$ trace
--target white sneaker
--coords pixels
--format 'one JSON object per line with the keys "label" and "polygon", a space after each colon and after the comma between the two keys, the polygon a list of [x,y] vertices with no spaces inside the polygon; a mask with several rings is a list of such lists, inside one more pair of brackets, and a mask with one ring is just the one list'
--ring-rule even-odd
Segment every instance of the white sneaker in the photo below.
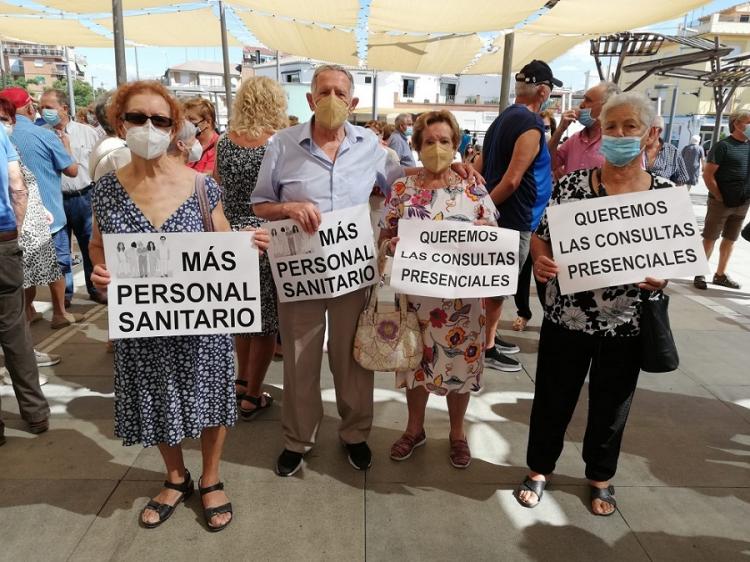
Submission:
{"label": "white sneaker", "polygon": [[58,355],[45,353],[34,350],[36,361],[38,367],[46,367],[55,365],[61,362],[61,357]]}

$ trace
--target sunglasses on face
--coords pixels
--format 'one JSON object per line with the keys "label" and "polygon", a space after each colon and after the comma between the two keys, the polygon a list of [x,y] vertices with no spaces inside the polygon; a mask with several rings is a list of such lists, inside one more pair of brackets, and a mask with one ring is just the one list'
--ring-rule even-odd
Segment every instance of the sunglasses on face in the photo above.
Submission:
{"label": "sunglasses on face", "polygon": [[122,117],[124,121],[136,125],[144,125],[149,119],[155,127],[162,128],[170,128],[173,124],[173,120],[168,117],[157,115],[148,115],[138,112],[125,112]]}

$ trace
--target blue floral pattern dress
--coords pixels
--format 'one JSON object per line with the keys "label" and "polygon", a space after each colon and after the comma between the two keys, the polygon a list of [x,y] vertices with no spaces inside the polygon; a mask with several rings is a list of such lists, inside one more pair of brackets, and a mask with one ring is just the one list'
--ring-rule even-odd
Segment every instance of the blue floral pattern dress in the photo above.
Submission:
{"label": "blue floral pattern dress", "polygon": [[[396,387],[412,389],[421,386],[438,395],[446,395],[451,392],[463,393],[480,390],[485,346],[485,311],[482,299],[442,299],[431,297],[407,295],[409,307],[417,313],[424,345],[422,361],[416,370],[396,372]],[[446,220],[472,222],[482,219],[496,226],[496,210],[485,188],[454,176],[455,185],[440,189],[422,189],[417,186],[417,176],[409,176],[394,183],[386,205],[380,227],[396,236],[399,219]]]}
{"label": "blue floral pattern dress", "polygon": [[[124,445],[141,444],[146,447],[164,443],[174,447],[186,438],[199,438],[204,428],[219,426],[233,426],[236,420],[235,394],[233,381],[235,370],[232,339],[230,335],[203,335],[123,339],[114,341],[115,435],[123,440]],[[92,206],[101,234],[145,232],[200,232],[204,230],[197,195],[193,194],[170,216],[157,231],[129,196],[113,172],[101,177],[92,191]],[[221,195],[216,182],[207,177],[206,182],[207,195],[212,209],[219,203]]]}

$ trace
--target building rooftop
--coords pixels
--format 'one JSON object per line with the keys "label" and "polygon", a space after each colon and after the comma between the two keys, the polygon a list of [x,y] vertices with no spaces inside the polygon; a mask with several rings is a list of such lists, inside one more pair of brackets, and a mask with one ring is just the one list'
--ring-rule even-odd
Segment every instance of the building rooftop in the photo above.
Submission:
{"label": "building rooftop", "polygon": [[[207,74],[212,74],[223,75],[224,71],[222,62],[214,61],[197,61],[187,61],[181,64],[173,66],[168,68],[168,71],[174,71],[195,72]],[[234,65],[230,65],[230,74],[232,75],[239,76],[240,74],[234,67]]]}

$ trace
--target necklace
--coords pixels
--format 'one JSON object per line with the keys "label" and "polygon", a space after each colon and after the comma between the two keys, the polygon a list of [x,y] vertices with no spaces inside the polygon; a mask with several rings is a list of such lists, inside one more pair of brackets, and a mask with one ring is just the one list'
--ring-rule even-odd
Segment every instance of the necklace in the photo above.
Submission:
{"label": "necklace", "polygon": [[[445,188],[448,189],[456,187],[457,185],[461,183],[461,178],[457,174],[452,171],[450,171],[446,184],[433,187],[427,187],[428,179],[427,181],[423,170],[420,170],[417,174],[415,182],[416,186],[422,189],[441,189]],[[433,182],[437,182],[437,180],[428,180]]]}

